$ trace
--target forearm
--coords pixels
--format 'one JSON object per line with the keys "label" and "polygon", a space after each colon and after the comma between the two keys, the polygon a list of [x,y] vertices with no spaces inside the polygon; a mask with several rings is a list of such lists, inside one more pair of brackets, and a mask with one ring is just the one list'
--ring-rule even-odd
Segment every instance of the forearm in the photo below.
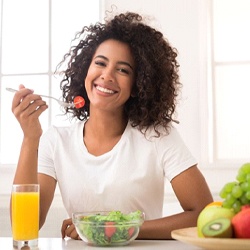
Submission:
{"label": "forearm", "polygon": [[173,189],[180,204],[184,211],[184,212],[166,217],[155,220],[147,221],[142,225],[139,235],[138,239],[171,239],[171,231],[176,229],[189,227],[196,226],[199,214],[206,205],[213,201],[213,198],[205,180],[201,173],[196,165],[184,171],[180,174],[173,178],[171,182]]}
{"label": "forearm", "polygon": [[182,213],[154,220],[145,221],[141,227],[139,235],[137,239],[156,239],[160,240],[167,239],[172,239],[171,236],[171,231],[176,229],[188,227],[196,226],[197,216],[198,216],[198,212],[192,211],[187,211]]}
{"label": "forearm", "polygon": [[38,183],[37,170],[38,152],[39,138],[26,138],[24,137],[22,144],[19,158],[13,184],[21,184]]}

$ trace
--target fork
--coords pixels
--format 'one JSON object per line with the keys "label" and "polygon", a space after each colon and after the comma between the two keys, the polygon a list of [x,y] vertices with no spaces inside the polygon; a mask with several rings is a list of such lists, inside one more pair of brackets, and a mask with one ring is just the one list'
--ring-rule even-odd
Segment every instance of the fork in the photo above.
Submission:
{"label": "fork", "polygon": [[[58,102],[58,104],[59,104],[63,107],[74,107],[74,104],[72,103],[65,102],[51,96],[37,94],[41,96],[41,97],[50,98]],[[7,87],[6,90],[12,92],[17,92],[18,90],[11,88]]]}

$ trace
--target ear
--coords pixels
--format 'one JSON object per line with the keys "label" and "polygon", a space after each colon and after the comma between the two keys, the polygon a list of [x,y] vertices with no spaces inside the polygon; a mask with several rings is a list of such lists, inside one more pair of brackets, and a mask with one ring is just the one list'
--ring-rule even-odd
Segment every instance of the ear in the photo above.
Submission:
{"label": "ear", "polygon": [[133,99],[134,98],[137,96],[135,88],[133,88],[130,95]]}

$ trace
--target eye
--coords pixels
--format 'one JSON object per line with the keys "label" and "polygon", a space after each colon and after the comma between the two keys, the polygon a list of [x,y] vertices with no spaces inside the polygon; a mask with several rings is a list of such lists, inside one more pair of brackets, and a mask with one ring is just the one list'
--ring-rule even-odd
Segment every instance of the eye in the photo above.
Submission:
{"label": "eye", "polygon": [[127,75],[130,73],[128,69],[124,68],[118,68],[118,71],[124,74],[128,74]]}
{"label": "eye", "polygon": [[95,61],[95,65],[101,66],[102,67],[106,66],[106,63],[103,61],[97,60],[99,61]]}

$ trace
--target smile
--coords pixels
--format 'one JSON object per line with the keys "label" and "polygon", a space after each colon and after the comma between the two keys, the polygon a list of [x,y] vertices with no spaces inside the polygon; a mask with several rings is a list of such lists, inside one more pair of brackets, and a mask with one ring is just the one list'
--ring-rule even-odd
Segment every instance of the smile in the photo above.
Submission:
{"label": "smile", "polygon": [[105,88],[104,88],[100,86],[96,86],[96,89],[104,93],[113,94],[115,93],[115,91]]}

